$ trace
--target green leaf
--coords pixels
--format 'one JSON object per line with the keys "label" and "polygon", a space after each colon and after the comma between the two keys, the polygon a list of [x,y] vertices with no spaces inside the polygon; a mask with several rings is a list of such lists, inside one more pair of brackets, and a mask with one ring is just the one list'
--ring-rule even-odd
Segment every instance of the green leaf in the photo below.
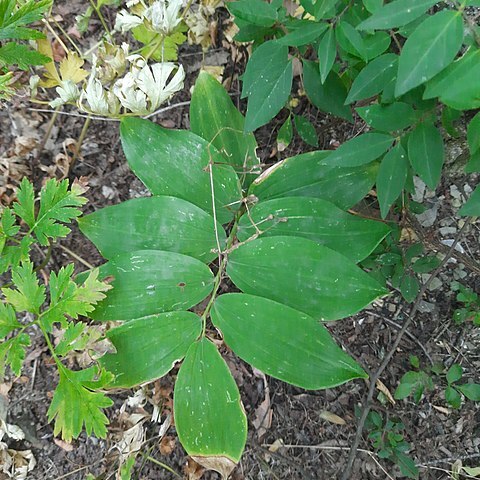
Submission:
{"label": "green leaf", "polygon": [[129,320],[154,314],[175,310],[185,310],[195,305],[205,298],[213,289],[213,274],[207,266],[194,258],[176,253],[152,250],[142,250],[119,255],[100,267],[100,278],[113,276],[113,288],[90,316],[97,320]]}
{"label": "green leaf", "polygon": [[390,36],[387,32],[382,31],[378,31],[370,35],[368,35],[364,38],[364,42],[367,58],[369,62],[374,59],[378,57],[382,54],[389,49],[392,40]]}
{"label": "green leaf", "polygon": [[427,84],[424,94],[425,99],[439,97],[442,102],[452,108],[460,110],[466,110],[480,107],[480,97],[478,83],[478,79],[480,76],[480,49],[470,49],[466,54],[451,64],[431,80]]}
{"label": "green leaf", "polygon": [[225,362],[214,345],[208,339],[204,338],[191,346],[177,376],[174,393],[174,410],[175,424],[180,441],[187,452],[196,461],[222,473],[226,479],[233,468],[239,461],[246,443],[247,431],[247,419],[242,405],[238,388]]}
{"label": "green leaf", "polygon": [[45,287],[39,284],[38,279],[33,269],[33,265],[30,261],[26,261],[19,266],[12,268],[12,283],[17,288],[1,288],[7,302],[13,306],[17,312],[27,311],[38,315],[41,306],[45,300]]}
{"label": "green leaf", "polygon": [[298,29],[294,30],[283,37],[277,40],[279,44],[288,46],[297,47],[304,45],[311,44],[324,33],[327,28],[327,23],[320,23],[312,21],[307,21],[303,27]]}
{"label": "green leaf", "polygon": [[365,7],[370,13],[374,13],[381,8],[382,8],[383,4],[383,0],[362,0],[362,2]]}
{"label": "green leaf", "polygon": [[34,197],[33,186],[24,178],[21,183],[20,190],[18,197],[18,203],[14,203],[14,210],[17,215],[24,220],[36,236],[41,245],[48,245],[50,238],[64,237],[70,232],[70,228],[62,224],[71,222],[71,220],[79,216],[81,212],[78,207],[82,206],[87,200],[81,196],[86,190],[75,182],[69,190],[68,180],[64,180],[60,182],[54,179],[50,179],[41,190],[40,197],[40,206],[36,219],[34,211]]}
{"label": "green leaf", "polygon": [[378,166],[374,165],[350,168],[341,168],[330,165],[328,157],[331,151],[316,151],[288,158],[274,165],[268,169],[252,183],[249,192],[262,200],[294,196],[322,198],[333,203],[342,209],[348,209],[360,201],[370,190],[374,182]]}
{"label": "green leaf", "polygon": [[19,231],[20,227],[16,225],[16,219],[11,208],[7,207],[3,209],[0,215],[0,233],[8,237],[12,237],[16,235]]}
{"label": "green leaf", "polygon": [[408,170],[408,161],[406,157],[406,153],[400,143],[399,143],[386,154],[381,163],[376,182],[377,188],[377,194],[381,212],[382,218],[386,218],[391,207],[403,190],[407,176]]}
{"label": "green leaf", "polygon": [[392,136],[379,133],[365,133],[346,142],[331,154],[328,158],[328,163],[333,166],[350,167],[365,165],[375,160],[388,150],[393,143],[394,139]]}
{"label": "green leaf", "polygon": [[[64,356],[70,352],[76,350],[80,351],[85,349],[91,337],[89,334],[89,330],[86,324],[81,322],[75,323],[69,322],[67,327],[64,331],[60,341],[55,347],[55,353],[59,356]],[[99,332],[98,337],[101,335]]]}
{"label": "green leaf", "polygon": [[446,377],[448,384],[451,384],[456,382],[462,378],[463,370],[461,366],[461,365],[455,363],[451,366],[447,372]]}
{"label": "green leaf", "polygon": [[[286,102],[290,93],[293,77],[292,63],[288,58],[288,47],[281,45],[275,41],[268,41],[256,49],[249,60],[244,74],[242,78],[242,98],[249,97],[249,103],[245,123],[245,131],[251,131],[267,122],[277,114]],[[257,113],[256,108],[266,108],[265,112]],[[261,117],[257,118],[258,113]]]}
{"label": "green leaf", "polygon": [[211,181],[209,164],[211,164],[216,216],[219,223],[227,223],[232,219],[234,212],[238,207],[241,196],[241,188],[237,177],[232,167],[225,164],[224,158],[207,141],[188,131],[170,130],[161,127],[149,121],[136,118],[127,118],[122,121],[120,130],[123,147],[128,162],[133,171],[154,195],[168,195],[178,197],[190,202],[213,215],[213,207]]}
{"label": "green leaf", "polygon": [[324,84],[332,68],[337,54],[335,32],[333,27],[329,27],[319,43],[318,51],[319,67],[321,83]]}
{"label": "green leaf", "polygon": [[319,65],[315,62],[311,62],[306,60],[302,60],[303,66],[303,78],[304,86],[307,96],[314,105],[321,110],[335,115],[352,122],[352,117],[351,110],[348,106],[344,105],[347,93],[344,84],[336,73],[331,71],[322,84],[319,69]]}
{"label": "green leaf", "polygon": [[[363,308],[375,299],[387,293],[380,285],[345,256],[305,238],[280,236],[260,238],[242,245],[230,254],[226,272],[235,284],[246,293],[254,294],[277,301],[306,313],[317,319],[334,320],[354,314]],[[281,263],[277,262],[279,258],[283,259]]]}
{"label": "green leaf", "polygon": [[362,59],[366,62],[368,59],[366,51],[366,47],[363,39],[360,34],[352,25],[345,21],[341,21],[337,26],[335,30],[336,36],[337,41],[341,48],[342,48],[347,52]]}
{"label": "green leaf", "polygon": [[294,115],[294,120],[296,129],[299,135],[305,143],[314,147],[318,147],[318,139],[316,131],[314,126],[309,120],[302,116]]}
{"label": "green leaf", "polygon": [[25,333],[19,333],[11,338],[0,342],[0,377],[4,378],[5,366],[9,365],[13,373],[17,376],[20,376],[22,365],[26,355],[26,349],[31,343],[29,335]]}
{"label": "green leaf", "polygon": [[[34,22],[42,18],[43,13],[47,11],[51,4],[51,0],[39,0],[41,1],[29,0],[22,5],[16,2],[10,2],[7,0],[3,0],[4,6],[0,6],[0,40],[10,38],[15,39],[32,39],[44,37],[41,33],[24,27],[23,26]],[[20,5],[18,9],[13,8],[17,5]]]}
{"label": "green leaf", "polygon": [[423,14],[431,7],[438,2],[434,0],[396,0],[376,9],[373,15],[362,22],[356,27],[361,30],[388,29],[402,26],[411,22]]}
{"label": "green leaf", "polygon": [[460,408],[461,404],[461,396],[459,392],[454,388],[450,386],[448,386],[444,392],[446,401],[451,407],[456,409]]}
{"label": "green leaf", "polygon": [[460,13],[449,10],[443,10],[428,18],[422,22],[407,40],[400,55],[398,73],[395,91],[397,97],[426,82],[440,72],[452,62],[462,45],[463,35],[463,21]]}
{"label": "green leaf", "polygon": [[102,410],[112,405],[112,401],[102,393],[92,391],[92,389],[104,386],[108,377],[104,375],[96,382],[97,371],[96,367],[78,371],[71,371],[62,366],[59,369],[59,383],[56,389],[50,406],[48,410],[48,422],[55,420],[54,435],[61,433],[64,440],[69,441],[78,437],[84,427],[88,435],[94,433],[96,437],[105,438],[107,433],[106,426],[109,422]]}
{"label": "green leaf", "polygon": [[293,136],[293,128],[291,118],[290,114],[280,128],[277,135],[277,147],[279,151],[285,150],[290,144],[292,140]]}
{"label": "green leaf", "polygon": [[459,211],[459,214],[465,216],[480,216],[480,186],[477,187],[468,200],[462,207]]}
{"label": "green leaf", "polygon": [[416,273],[427,273],[433,270],[439,266],[441,262],[438,257],[432,256],[426,256],[428,257],[423,257],[417,260],[412,266],[412,270]]}
{"label": "green leaf", "polygon": [[254,25],[268,27],[272,26],[276,21],[278,17],[276,6],[272,3],[268,3],[262,0],[240,0],[242,1],[231,2],[227,4],[228,9],[232,15],[238,18]]}
{"label": "green leaf", "polygon": [[103,356],[100,360],[102,366],[108,371],[115,375],[113,386],[127,388],[154,380],[163,376],[171,370],[175,364],[183,358],[191,344],[198,338],[202,329],[202,323],[200,318],[192,312],[184,311],[176,311],[139,318],[107,331],[107,337],[115,347],[116,353]]}
{"label": "green leaf", "polygon": [[480,113],[477,113],[470,122],[467,129],[467,138],[471,155],[473,155],[480,151]]}
{"label": "green leaf", "polygon": [[34,226],[35,220],[35,208],[34,204],[35,200],[34,188],[32,183],[28,181],[27,177],[24,177],[21,182],[19,188],[17,192],[17,202],[14,203],[13,208],[15,213],[31,228]]}
{"label": "green leaf", "polygon": [[11,305],[1,302],[0,305],[0,339],[4,338],[10,333],[23,325],[17,320],[15,310]]}
{"label": "green leaf", "polygon": [[458,385],[457,384],[456,389],[460,391],[463,395],[470,400],[478,402],[480,402],[480,384],[470,383],[466,383],[468,384]]}
{"label": "green leaf", "polygon": [[304,197],[291,197],[275,199],[259,203],[251,209],[250,215],[244,215],[240,220],[237,235],[240,241],[245,241],[257,232],[257,228],[261,230],[261,237],[282,236],[294,236],[307,238],[339,252],[357,263],[367,257],[390,231],[389,227],[381,222],[365,219],[346,213],[331,203],[320,199]]}
{"label": "green leaf", "polygon": [[57,274],[51,273],[49,285],[50,289],[50,307],[40,315],[42,325],[47,331],[51,331],[51,325],[55,322],[65,323],[64,317],[70,317],[76,319],[80,316],[87,316],[94,310],[95,306],[106,297],[105,292],[111,289],[111,286],[98,280],[99,270],[95,269],[89,272],[81,285],[77,285],[71,278],[74,270],[74,265],[71,264],[66,267],[62,267]]}
{"label": "green leaf", "polygon": [[347,104],[376,95],[381,92],[390,81],[395,78],[398,56],[394,54],[385,54],[368,63],[361,71],[354,81],[351,87],[345,102]]}
{"label": "green leaf", "polygon": [[414,461],[411,457],[400,451],[397,448],[395,451],[395,456],[401,472],[403,475],[411,479],[418,479],[419,475],[419,471],[417,466],[416,466]]}
{"label": "green leaf", "polygon": [[442,135],[436,127],[429,123],[420,123],[413,132],[409,135],[408,144],[408,154],[410,162],[415,171],[431,190],[435,189],[440,180],[445,155]]}
{"label": "green leaf", "polygon": [[260,163],[256,153],[257,144],[253,133],[245,134],[244,129],[245,120],[243,116],[237,109],[223,86],[213,77],[205,72],[200,72],[193,90],[190,107],[190,122],[192,132],[212,143],[215,148],[223,155],[224,159],[240,173],[254,169]]}
{"label": "green leaf", "polygon": [[14,42],[9,42],[0,48],[0,67],[11,65],[18,65],[18,68],[22,70],[28,70],[30,66],[42,65],[51,61],[50,58],[24,45],[18,44]]}
{"label": "green leaf", "polygon": [[[132,199],[117,205],[106,207],[80,219],[79,224],[81,230],[99,249],[103,257],[108,259],[120,253],[125,253],[135,250],[161,250],[179,253],[193,257],[206,263],[210,262],[219,254],[214,252],[217,248],[213,217],[197,206],[180,198],[164,196]],[[225,244],[225,232],[222,226],[217,223],[217,231],[221,249]]]}
{"label": "green leaf", "polygon": [[366,378],[367,376],[361,367],[338,347],[331,337],[326,328],[311,317],[284,305],[258,296],[234,293],[220,296],[215,302],[212,312],[212,320],[215,326],[220,329],[227,345],[246,362],[271,376],[303,388],[312,390],[330,388],[344,383],[355,378]]}
{"label": "green leaf", "polygon": [[400,285],[400,290],[402,295],[406,301],[410,303],[414,301],[418,294],[420,289],[420,285],[418,279],[413,275],[405,275],[402,279]]}
{"label": "green leaf", "polygon": [[385,105],[375,104],[363,107],[360,107],[356,109],[358,113],[369,126],[380,131],[390,132],[404,129],[414,124],[417,117],[411,105],[401,102],[397,102],[389,105]]}

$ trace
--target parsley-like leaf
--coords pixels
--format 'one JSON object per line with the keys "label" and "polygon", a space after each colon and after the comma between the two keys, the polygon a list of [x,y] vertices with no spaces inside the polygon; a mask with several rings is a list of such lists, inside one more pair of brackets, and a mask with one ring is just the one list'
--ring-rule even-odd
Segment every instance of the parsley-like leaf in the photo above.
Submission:
{"label": "parsley-like leaf", "polygon": [[60,376],[59,383],[55,391],[48,413],[48,421],[55,419],[54,435],[61,433],[63,440],[70,441],[78,436],[84,427],[89,436],[92,432],[98,437],[105,438],[107,431],[106,426],[109,422],[102,410],[114,404],[107,396],[100,392],[93,392],[92,389],[104,387],[111,379],[111,375],[103,372],[99,379],[95,378],[98,372],[96,367],[91,367],[85,370],[73,371],[61,367],[59,371]]}
{"label": "parsley-like leaf", "polygon": [[51,4],[51,0],[39,0],[41,1],[30,0],[15,10],[15,6],[19,3],[15,0],[0,0],[0,40],[7,39],[34,39],[43,37],[42,33],[26,28],[24,26],[41,19],[43,14],[47,11]]}
{"label": "parsley-like leaf", "polygon": [[51,325],[55,322],[60,322],[65,328],[66,324],[65,319],[69,317],[76,319],[81,315],[86,316],[94,310],[94,306],[100,301],[105,298],[105,292],[113,287],[98,280],[99,270],[95,269],[91,271],[83,283],[79,287],[71,278],[74,266],[71,264],[61,268],[57,274],[51,273],[49,286],[50,288],[50,307],[41,316],[42,320],[42,324],[47,331],[51,331]]}
{"label": "parsley-like leaf", "polygon": [[0,338],[5,338],[9,333],[22,326],[18,321],[16,317],[15,311],[11,305],[3,303],[0,303]]}
{"label": "parsley-like leaf", "polygon": [[8,340],[4,341],[0,344],[0,377],[3,377],[6,365],[10,365],[11,370],[18,376],[20,375],[22,365],[25,358],[25,348],[30,345],[30,337],[25,333],[21,333]]}
{"label": "parsley-like leaf", "polygon": [[33,270],[33,264],[29,261],[25,261],[19,266],[12,268],[12,281],[16,288],[3,288],[2,290],[7,302],[11,304],[18,312],[25,311],[38,314],[41,307],[45,300],[45,287],[39,284],[37,277]]}
{"label": "parsley-like leaf", "polygon": [[52,60],[50,58],[24,45],[18,44],[14,42],[9,42],[0,48],[0,68],[9,65],[18,65],[18,68],[22,70],[28,70],[31,65],[42,65]]}

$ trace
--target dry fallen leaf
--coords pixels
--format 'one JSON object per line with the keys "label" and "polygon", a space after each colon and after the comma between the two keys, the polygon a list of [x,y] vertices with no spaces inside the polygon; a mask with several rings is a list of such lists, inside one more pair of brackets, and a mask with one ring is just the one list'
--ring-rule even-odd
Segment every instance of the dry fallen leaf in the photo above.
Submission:
{"label": "dry fallen leaf", "polygon": [[270,429],[272,421],[273,412],[271,408],[269,389],[268,383],[265,375],[260,371],[254,368],[253,372],[256,377],[262,379],[264,386],[264,392],[265,398],[257,408],[255,411],[255,417],[252,423],[256,430],[259,439]]}
{"label": "dry fallen leaf", "polygon": [[339,425],[345,425],[346,421],[341,417],[333,413],[326,410],[322,410],[324,411],[321,411],[319,417],[331,423]]}
{"label": "dry fallen leaf", "polygon": [[69,452],[73,451],[74,448],[72,444],[64,441],[60,439],[56,438],[54,438],[54,442],[57,446],[61,448],[67,452]]}
{"label": "dry fallen leaf", "polygon": [[183,469],[187,479],[190,480],[199,480],[203,475],[205,471],[205,469],[191,458],[188,458],[186,464]]}
{"label": "dry fallen leaf", "polygon": [[384,394],[392,405],[396,405],[394,404],[396,403],[392,395],[389,390],[381,380],[377,380],[376,385],[377,389]]}
{"label": "dry fallen leaf", "polygon": [[175,438],[171,436],[166,436],[161,439],[159,447],[160,451],[161,454],[167,456],[171,454],[175,448],[176,442]]}
{"label": "dry fallen leaf", "polygon": [[444,415],[448,415],[452,412],[449,409],[441,406],[432,405],[434,409],[435,409],[441,413],[446,414]]}

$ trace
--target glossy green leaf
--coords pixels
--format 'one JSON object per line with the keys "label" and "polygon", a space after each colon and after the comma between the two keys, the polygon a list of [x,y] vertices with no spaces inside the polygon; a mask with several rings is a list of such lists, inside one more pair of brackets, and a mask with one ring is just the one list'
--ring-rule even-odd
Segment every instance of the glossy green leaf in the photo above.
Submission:
{"label": "glossy green leaf", "polygon": [[111,386],[129,388],[133,386],[152,381],[163,376],[173,368],[174,364],[183,358],[191,345],[200,335],[202,328],[202,320],[192,312],[184,311],[176,311],[139,318],[125,323],[118,327],[108,330],[106,335],[115,348],[116,353],[109,353],[100,358],[101,365],[116,376]]}
{"label": "glossy green leaf", "polygon": [[387,293],[380,285],[345,256],[305,238],[280,236],[260,238],[242,245],[230,253],[227,273],[236,285],[245,292],[274,300],[306,313],[317,319],[328,320],[336,320],[356,313],[375,299]]}
{"label": "glossy green leaf", "polygon": [[231,14],[235,17],[257,26],[270,27],[276,22],[278,15],[275,5],[262,0],[242,0],[235,2],[230,2],[226,5]]}
{"label": "glossy green leaf", "polygon": [[480,151],[480,113],[477,113],[470,122],[467,129],[467,139],[469,146],[470,154],[473,155],[479,151]]}
{"label": "glossy green leaf", "polygon": [[459,211],[459,215],[470,216],[480,216],[480,186],[477,187],[468,200],[462,207]]}
{"label": "glossy green leaf", "polygon": [[296,47],[313,43],[316,39],[320,37],[327,28],[327,24],[310,21],[305,23],[304,27],[294,30],[278,40],[277,42],[282,45],[291,46]]}
{"label": "glossy green leaf", "polygon": [[262,200],[293,196],[321,198],[330,201],[342,209],[348,209],[360,201],[370,190],[374,183],[378,167],[374,164],[366,166],[350,168],[335,167],[329,164],[328,157],[331,151],[318,151],[304,154],[286,159],[274,165],[268,169],[252,183],[249,192]]}
{"label": "glossy green leaf", "polygon": [[352,120],[351,110],[348,106],[344,105],[347,92],[343,83],[339,77],[335,72],[331,71],[328,75],[323,84],[320,77],[319,65],[315,62],[303,60],[303,78],[304,86],[307,96],[314,105],[321,110],[335,115],[350,121]]}
{"label": "glossy green leaf", "polygon": [[356,262],[360,261],[367,257],[390,231],[389,227],[382,222],[365,219],[349,214],[340,209],[330,202],[320,199],[304,197],[291,197],[269,200],[258,204],[250,210],[250,215],[243,215],[240,221],[237,235],[240,241],[244,241],[257,233],[257,228],[262,232],[261,237],[282,236],[295,236],[307,238],[338,252]]}
{"label": "glossy green leaf", "polygon": [[212,311],[212,320],[215,326],[221,330],[225,343],[242,359],[267,374],[294,385],[310,390],[330,388],[337,386],[355,378],[368,377],[360,366],[337,346],[326,328],[313,318],[299,311],[265,298],[251,295],[234,293],[220,296],[216,299]]}
{"label": "glossy green leaf", "polygon": [[361,118],[371,127],[384,132],[391,132],[404,129],[414,124],[417,118],[414,110],[411,105],[401,102],[398,102],[388,105],[375,104],[363,107],[360,107],[356,109]]}
{"label": "glossy green leaf", "polygon": [[360,23],[357,28],[361,30],[388,29],[402,26],[411,22],[423,14],[431,7],[438,2],[435,0],[396,0],[382,6],[381,8],[377,8],[372,16]]}
{"label": "glossy green leaf", "polygon": [[342,48],[347,52],[366,61],[368,57],[367,56],[366,49],[363,38],[360,34],[352,25],[345,21],[341,21],[335,30],[336,36],[337,41],[341,48]]}
{"label": "glossy green leaf", "polygon": [[444,10],[427,18],[408,38],[403,48],[400,56],[395,93],[397,97],[426,82],[440,72],[452,62],[462,45],[463,35],[463,21],[460,13],[449,10]]}
{"label": "glossy green leaf", "polygon": [[290,114],[280,128],[277,135],[277,147],[279,151],[285,150],[290,144],[292,140],[293,136],[293,128],[291,118]]}
{"label": "glossy green leaf", "polygon": [[256,153],[257,144],[253,133],[245,134],[244,129],[245,118],[237,109],[223,86],[213,77],[205,72],[201,72],[195,84],[191,99],[190,110],[190,123],[192,132],[212,143],[215,148],[223,155],[225,161],[234,167],[239,174],[253,169],[260,163]]}
{"label": "glossy green leaf", "polygon": [[480,402],[480,384],[471,383],[467,383],[469,384],[457,385],[456,387],[464,396],[470,400],[478,402]]}
{"label": "glossy green leaf", "polygon": [[335,14],[335,8],[336,0],[318,0],[314,3],[313,10],[313,14],[316,19],[328,18],[330,16]]}
{"label": "glossy green leaf", "polygon": [[408,155],[412,166],[416,172],[427,185],[431,189],[435,189],[440,180],[445,155],[442,135],[434,125],[427,123],[420,123],[410,135],[408,141]]}
{"label": "glossy green leaf", "polygon": [[245,131],[250,132],[270,121],[281,109],[285,104],[290,94],[293,78],[293,69],[292,62],[288,57],[288,47],[281,45],[275,41],[268,41],[258,47],[249,59],[243,79],[242,97],[249,96],[245,125]]}
{"label": "glossy green leaf", "polygon": [[378,31],[374,33],[365,37],[364,42],[366,53],[368,61],[372,60],[383,54],[390,47],[392,39],[388,33],[383,31]]}
{"label": "glossy green leaf", "polygon": [[480,89],[478,81],[480,77],[480,49],[471,49],[459,59],[452,63],[444,70],[436,76],[427,84],[424,96],[427,99],[437,97],[444,103],[452,108],[463,110],[471,109],[480,107]]}
{"label": "glossy green leaf", "polygon": [[154,314],[177,310],[185,310],[195,305],[201,301],[213,290],[213,275],[209,268],[197,259],[176,253],[154,250],[142,250],[116,256],[100,267],[99,278],[113,277],[112,284],[114,288],[107,293],[107,298],[98,304],[95,310],[91,315],[93,319],[105,321],[110,320],[129,320]]}
{"label": "glossy green leaf", "polygon": [[381,163],[377,178],[377,194],[381,212],[382,218],[386,217],[392,205],[400,195],[404,187],[408,171],[408,161],[406,157],[406,153],[401,144],[398,144],[386,154]]}
{"label": "glossy green leaf", "polygon": [[375,160],[388,150],[389,147],[393,144],[394,138],[389,135],[378,133],[365,133],[348,141],[343,144],[329,156],[328,161],[329,165],[344,167],[353,167],[367,164]]}
{"label": "glossy green leaf", "polygon": [[335,32],[333,27],[329,27],[319,43],[318,52],[319,65],[320,77],[321,83],[324,84],[332,68],[337,54]]}
{"label": "glossy green leaf", "polygon": [[373,60],[365,66],[356,78],[351,87],[345,103],[349,104],[357,100],[365,99],[380,93],[391,80],[395,77],[396,73],[397,62],[398,56],[394,54],[385,54]]}
{"label": "glossy green leaf", "polygon": [[314,126],[309,120],[302,116],[298,115],[294,115],[295,127],[299,135],[302,139],[305,142],[309,145],[316,147],[318,147],[318,137]]}
{"label": "glossy green leaf", "polygon": [[208,165],[213,162],[212,171],[217,220],[222,224],[231,220],[241,197],[241,190],[238,178],[231,166],[225,164],[224,158],[207,141],[188,131],[170,130],[161,127],[155,123],[137,118],[127,118],[122,121],[120,129],[123,148],[129,164],[133,171],[154,195],[168,195],[178,197],[193,203],[212,215],[213,213],[211,180]]}
{"label": "glossy green leaf", "polygon": [[383,0],[362,0],[362,2],[365,7],[370,13],[374,13],[378,10],[383,6]]}
{"label": "glossy green leaf", "polygon": [[179,371],[174,392],[174,409],[175,425],[180,441],[187,452],[197,462],[221,472],[226,479],[231,470],[240,459],[246,442],[247,432],[247,419],[242,405],[238,388],[225,362],[212,342],[204,338],[191,346]]}
{"label": "glossy green leaf", "polygon": [[[96,245],[103,257],[108,259],[120,253],[125,253],[135,250],[160,250],[181,253],[208,263],[219,254],[212,251],[217,248],[213,217],[195,205],[179,198],[164,196],[154,196],[129,200],[117,205],[106,207],[79,219],[79,225],[82,232]],[[217,223],[217,230],[222,249],[225,243],[225,232],[221,225]]]}

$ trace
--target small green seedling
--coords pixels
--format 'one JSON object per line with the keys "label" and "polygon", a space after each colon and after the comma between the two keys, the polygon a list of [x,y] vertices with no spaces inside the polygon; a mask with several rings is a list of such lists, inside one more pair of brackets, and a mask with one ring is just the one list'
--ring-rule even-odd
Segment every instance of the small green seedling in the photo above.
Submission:
{"label": "small green seedling", "polygon": [[480,298],[473,290],[458,283],[452,285],[452,289],[458,290],[456,298],[457,301],[463,304],[463,307],[455,309],[453,316],[454,322],[458,325],[468,322],[472,322],[475,326],[480,326]]}

